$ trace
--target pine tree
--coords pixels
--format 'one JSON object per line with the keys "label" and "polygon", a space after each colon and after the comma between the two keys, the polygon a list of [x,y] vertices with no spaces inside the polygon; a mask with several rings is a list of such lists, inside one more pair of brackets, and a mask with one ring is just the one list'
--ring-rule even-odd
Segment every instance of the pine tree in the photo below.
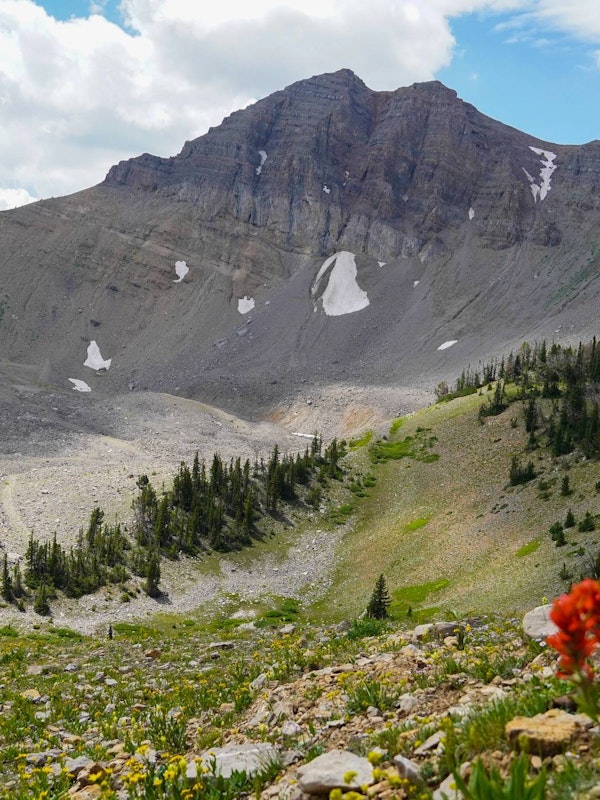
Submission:
{"label": "pine tree", "polygon": [[159,588],[160,576],[160,556],[154,553],[149,556],[146,571],[146,580],[144,588],[145,591],[148,596],[154,598],[159,597],[161,593]]}
{"label": "pine tree", "polygon": [[390,603],[390,599],[384,576],[382,573],[377,581],[367,608],[367,616],[376,619],[384,619],[388,617],[388,611]]}
{"label": "pine tree", "polygon": [[50,607],[48,601],[48,594],[46,584],[41,582],[35,597],[33,609],[38,614],[42,616],[50,616]]}
{"label": "pine tree", "polygon": [[587,511],[584,517],[580,522],[577,529],[581,532],[590,532],[595,530],[595,523],[593,518],[589,511]]}
{"label": "pine tree", "polygon": [[14,597],[13,583],[9,572],[7,555],[5,552],[3,561],[2,574],[0,593],[5,601],[9,603],[13,601]]}

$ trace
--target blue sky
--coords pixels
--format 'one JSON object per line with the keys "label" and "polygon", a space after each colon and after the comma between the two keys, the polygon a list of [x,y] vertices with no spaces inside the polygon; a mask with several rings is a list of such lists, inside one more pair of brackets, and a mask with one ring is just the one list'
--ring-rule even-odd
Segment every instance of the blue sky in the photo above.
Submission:
{"label": "blue sky", "polygon": [[0,210],[38,198],[70,193],[99,182],[112,164],[146,151],[166,156],[179,152],[185,140],[199,136],[227,114],[304,77],[349,66],[374,90],[391,89],[436,77],[484,113],[550,143],[584,143],[600,136],[600,0],[369,0],[233,0],[210,4],[184,0],[0,0]]}
{"label": "blue sky", "polygon": [[[486,16],[479,14],[470,14],[451,20],[451,28],[457,42],[455,54],[450,65],[438,71],[436,77],[485,114],[538,137],[555,143],[568,144],[584,143],[600,137],[600,69],[595,60],[593,46],[570,35],[544,32],[516,41],[514,32],[501,27],[511,19],[510,15]],[[597,13],[600,19],[600,1]]]}
{"label": "blue sky", "polygon": [[122,24],[122,17],[118,10],[119,0],[98,0],[94,3],[89,0],[45,0],[39,3],[56,19],[66,21],[73,17],[84,17],[89,16],[90,10],[94,7],[107,18],[118,24]]}

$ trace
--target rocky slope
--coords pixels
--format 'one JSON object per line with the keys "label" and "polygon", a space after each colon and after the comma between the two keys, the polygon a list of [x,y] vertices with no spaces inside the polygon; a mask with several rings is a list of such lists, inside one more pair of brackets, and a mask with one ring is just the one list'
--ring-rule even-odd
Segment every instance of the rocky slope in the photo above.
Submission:
{"label": "rocky slope", "polygon": [[[299,628],[291,624],[275,631],[243,623],[229,639],[208,639],[190,618],[169,631],[129,625],[115,625],[112,639],[81,639],[65,629],[47,629],[25,640],[12,629],[2,628],[12,656],[0,665],[4,694],[0,730],[7,746],[21,755],[0,762],[0,798],[65,795],[83,800],[99,797],[123,800],[184,797],[195,799],[254,796],[266,800],[313,800],[344,795],[348,798],[426,798],[459,800],[448,771],[456,766],[468,774],[479,757],[506,776],[519,748],[532,753],[527,759],[531,782],[541,770],[547,771],[548,800],[597,797],[598,728],[588,716],[574,713],[573,700],[563,694],[570,686],[553,678],[555,657],[531,643],[514,620],[471,620],[385,631],[367,638],[359,623],[327,628]],[[13,668],[27,651],[27,669]]]}
{"label": "rocky slope", "polygon": [[595,226],[600,208],[600,141],[577,147],[548,144],[487,118],[436,81],[387,92],[374,92],[349,70],[303,80],[233,115],[170,159],[144,155],[116,165],[98,187],[0,214],[0,355],[5,387],[42,382],[67,390],[91,388],[93,396],[146,388],[184,394],[252,415],[276,414],[306,387],[345,384],[423,386],[524,339],[585,336],[595,331],[600,254]]}

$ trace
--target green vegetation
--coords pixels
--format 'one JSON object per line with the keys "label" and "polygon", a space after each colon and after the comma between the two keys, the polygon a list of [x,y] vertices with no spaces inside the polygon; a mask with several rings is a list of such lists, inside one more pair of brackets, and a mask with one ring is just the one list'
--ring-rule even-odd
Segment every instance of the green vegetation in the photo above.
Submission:
{"label": "green vegetation", "polygon": [[519,558],[524,557],[533,553],[537,551],[541,543],[541,539],[535,539],[523,546],[517,551],[515,555]]}
{"label": "green vegetation", "polygon": [[439,580],[403,587],[393,591],[390,609],[393,616],[398,617],[405,616],[408,609],[418,604],[422,603],[432,594],[440,591],[446,588],[450,583],[448,579],[439,579]]}
{"label": "green vegetation", "polygon": [[356,450],[369,444],[372,439],[374,434],[372,430],[367,430],[360,438],[349,440],[348,446],[350,451]]}
{"label": "green vegetation", "polygon": [[371,446],[370,451],[371,460],[374,464],[381,463],[391,459],[396,460],[409,458],[426,463],[432,463],[438,459],[439,455],[431,451],[437,440],[429,429],[417,428],[414,436],[408,436],[400,441],[386,441],[379,439]]}
{"label": "green vegetation", "polygon": [[297,618],[300,610],[297,601],[292,598],[284,598],[278,606],[267,611],[254,622],[257,627],[276,626],[283,623],[289,623],[294,622]]}
{"label": "green vegetation", "polygon": [[425,526],[429,521],[430,517],[420,517],[411,521],[404,526],[407,532],[412,532],[421,528]]}
{"label": "green vegetation", "polygon": [[505,781],[497,768],[492,767],[489,773],[480,758],[476,762],[468,783],[463,779],[459,772],[455,770],[453,774],[456,787],[462,794],[465,800],[543,800],[546,796],[546,772],[544,768],[535,778],[529,779],[529,758],[523,755],[513,761],[509,778]]}
{"label": "green vegetation", "polygon": [[396,419],[391,423],[389,434],[392,435],[396,434],[397,432],[404,423],[404,419],[405,418],[401,417]]}

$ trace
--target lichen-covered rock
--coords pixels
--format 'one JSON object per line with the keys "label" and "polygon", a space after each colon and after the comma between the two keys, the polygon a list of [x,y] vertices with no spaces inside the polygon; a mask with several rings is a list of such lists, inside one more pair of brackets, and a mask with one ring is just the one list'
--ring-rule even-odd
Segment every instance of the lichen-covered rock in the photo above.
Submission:
{"label": "lichen-covered rock", "polygon": [[552,709],[542,714],[538,714],[531,718],[519,716],[508,722],[505,727],[505,734],[510,743],[517,748],[543,757],[555,755],[566,750],[574,736],[578,727],[578,718],[559,709]]}

